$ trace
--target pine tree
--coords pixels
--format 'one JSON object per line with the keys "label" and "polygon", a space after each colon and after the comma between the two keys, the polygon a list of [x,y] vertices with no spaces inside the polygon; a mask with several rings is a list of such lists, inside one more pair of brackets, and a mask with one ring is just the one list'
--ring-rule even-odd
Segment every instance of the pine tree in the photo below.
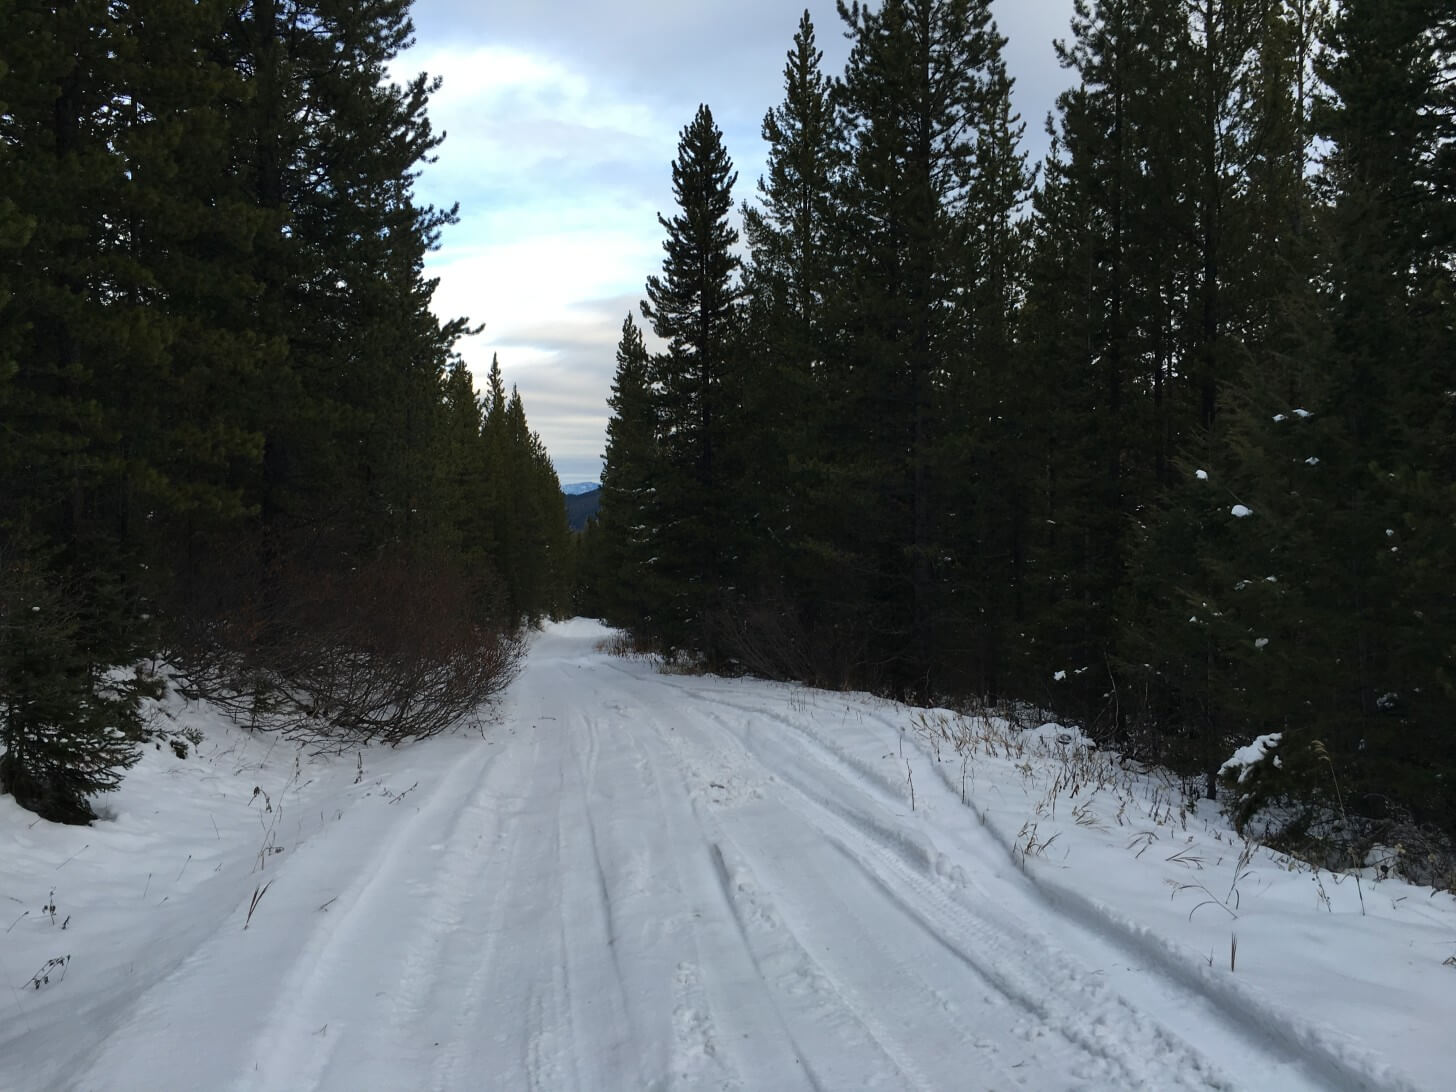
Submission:
{"label": "pine tree", "polygon": [[425,110],[439,82],[421,74],[401,85],[386,80],[389,63],[413,40],[407,0],[382,0],[362,6],[298,0],[262,0],[239,13],[228,39],[239,70],[249,73],[252,94],[237,152],[247,160],[251,199],[271,223],[255,248],[252,272],[262,286],[257,302],[258,327],[288,344],[283,366],[267,372],[266,442],[259,496],[271,553],[308,565],[337,566],[356,553],[409,537],[410,496],[423,488],[430,471],[414,454],[429,447],[436,398],[453,343],[467,328],[461,319],[441,324],[428,310],[434,283],[423,276],[423,260],[456,212],[418,205],[413,190],[414,173],[440,143]]}
{"label": "pine tree", "polygon": [[515,388],[507,395],[498,358],[493,358],[483,402],[482,441],[485,467],[484,522],[492,533],[491,562],[503,585],[506,618],[511,628],[535,624],[545,617],[558,617],[568,601],[570,569],[566,515],[559,482],[540,437],[529,428],[522,399]]}
{"label": "pine tree", "polygon": [[652,633],[652,608],[657,598],[652,582],[654,561],[657,555],[655,534],[659,521],[654,484],[658,461],[656,409],[649,377],[651,361],[641,332],[629,312],[623,322],[609,404],[612,414],[607,426],[600,510],[594,533],[592,569],[597,607],[608,622],[645,635]]}
{"label": "pine tree", "polygon": [[[1021,412],[1035,426],[1026,444],[1033,485],[1027,500],[1026,536],[1022,542],[1025,578],[1018,585],[1022,616],[1011,669],[1021,695],[1071,716],[1085,717],[1088,710],[1082,691],[1086,626],[1093,621],[1084,552],[1089,540],[1081,506],[1097,485],[1098,470],[1086,432],[1096,404],[1097,377],[1088,354],[1093,337],[1093,196],[1086,171],[1078,167],[1049,118],[1050,149],[1042,168],[1042,181],[1033,196],[1025,297],[1018,316],[1016,361],[1026,395]],[[1080,91],[1064,95],[1063,110],[1072,108]]]}
{"label": "pine tree", "polygon": [[1281,790],[1332,803],[1337,782],[1350,812],[1368,821],[1411,813],[1417,821],[1456,827],[1456,802],[1448,775],[1456,759],[1450,740],[1453,604],[1449,582],[1434,575],[1449,563],[1453,516],[1450,384],[1453,202],[1446,173],[1456,121],[1451,81],[1454,15],[1438,2],[1352,3],[1339,5],[1324,34],[1318,72],[1328,91],[1316,105],[1316,126],[1330,146],[1319,181],[1328,207],[1320,212],[1323,257],[1314,279],[1323,288],[1324,328],[1305,338],[1302,367],[1285,369],[1288,390],[1254,389],[1237,465],[1260,523],[1254,543],[1282,591],[1251,601],[1243,610],[1270,639],[1250,711],[1283,730]]}
{"label": "pine tree", "polygon": [[[4,423],[12,419],[6,408],[10,385],[18,370],[15,353],[21,334],[21,323],[11,305],[18,277],[15,263],[34,229],[34,222],[23,215],[9,194],[0,197],[0,445],[12,451],[18,442],[13,429]],[[10,178],[14,167],[15,151],[9,142],[0,140],[0,174]],[[7,25],[13,0],[0,0],[0,25]],[[0,87],[5,86],[8,69],[4,56],[0,54]],[[0,98],[0,116],[5,115],[8,109],[4,100]]]}
{"label": "pine tree", "polygon": [[866,574],[863,610],[875,645],[870,657],[885,665],[886,681],[897,693],[927,694],[935,664],[945,549],[938,516],[947,507],[935,474],[947,440],[946,386],[966,364],[970,341],[957,277],[966,267],[978,129],[987,116],[987,89],[1000,39],[991,22],[988,4],[971,0],[890,0],[878,11],[839,4],[852,43],[842,98],[855,153],[842,202],[853,213],[846,238],[855,240],[844,279],[846,426],[857,431],[850,468],[863,507],[850,521],[858,527],[857,567]]}
{"label": "pine tree", "polygon": [[[1243,492],[1231,453],[1238,439],[1237,415],[1252,388],[1269,382],[1264,369],[1275,369],[1276,313],[1285,294],[1300,289],[1295,267],[1301,206],[1305,203],[1303,102],[1299,90],[1311,26],[1281,4],[1257,5],[1198,0],[1173,13],[1175,67],[1160,82],[1172,98],[1162,113],[1183,119],[1169,138],[1154,131],[1150,161],[1161,185],[1150,194],[1152,223],[1182,242],[1175,248],[1158,243],[1156,232],[1137,233],[1138,265],[1159,270],[1140,309],[1151,370],[1152,471],[1128,538],[1128,577],[1120,603],[1115,665],[1142,697],[1130,713],[1150,754],[1202,779],[1205,793],[1214,794],[1217,770],[1247,729],[1248,679],[1260,638],[1232,608],[1235,585],[1249,586],[1234,558],[1250,535],[1250,525],[1229,515]],[[1194,104],[1179,114],[1175,103]]]}
{"label": "pine tree", "polygon": [[998,697],[1007,681],[1013,636],[1024,612],[1020,592],[1025,582],[1025,545],[1030,493],[1036,473],[1026,455],[1035,444],[1041,392],[1027,386],[1016,371],[1016,323],[1025,283],[1026,231],[1020,221],[1033,181],[1020,146],[1024,129],[1011,104],[1012,82],[1000,54],[1006,39],[990,33],[981,111],[975,122],[975,169],[965,211],[966,237],[961,278],[966,288],[963,358],[944,395],[951,424],[938,470],[944,499],[938,540],[946,543],[946,617],[938,655],[945,684],[986,697]]}
{"label": "pine tree", "polygon": [[482,624],[497,619],[505,609],[497,600],[499,591],[494,563],[497,535],[490,502],[492,485],[481,401],[475,391],[471,374],[462,361],[457,358],[446,373],[442,390],[443,412],[434,449],[428,455],[435,477],[429,516],[435,526],[426,532],[427,540],[471,574],[478,589],[473,614]]}
{"label": "pine tree", "polygon": [[816,360],[822,366],[823,313],[835,263],[834,234],[838,219],[837,190],[847,151],[829,80],[821,73],[822,51],[817,48],[813,22],[807,10],[802,15],[784,70],[784,101],[764,115],[762,137],[769,146],[768,175],[758,182],[759,205],[744,204],[745,233],[752,258],[753,291],[772,300],[776,319],[772,332],[774,347],[791,369],[811,373]]}
{"label": "pine tree", "polygon": [[[241,92],[213,55],[223,13],[219,5],[133,5],[18,6],[7,18],[0,89],[0,143],[9,159],[7,204],[14,221],[5,241],[22,246],[5,273],[9,296],[0,318],[18,365],[4,394],[8,440],[0,459],[0,549],[8,555],[10,594],[39,608],[36,618],[13,620],[2,702],[9,704],[6,784],[58,818],[86,818],[85,795],[103,788],[128,760],[113,731],[133,706],[104,681],[109,670],[135,658],[148,627],[143,583],[144,561],[171,560],[163,531],[193,518],[237,518],[243,505],[224,477],[233,463],[247,460],[257,445],[228,402],[264,350],[240,320],[233,299],[248,287],[233,271],[249,242],[252,222],[227,188],[227,110]],[[39,648],[53,667],[38,669]],[[216,112],[185,108],[207,101]]]}
{"label": "pine tree", "polygon": [[138,675],[128,679],[111,674],[89,647],[108,621],[92,616],[100,597],[95,587],[81,587],[54,564],[46,549],[12,534],[0,541],[0,745],[0,793],[10,793],[19,805],[51,821],[84,825],[96,817],[89,798],[116,789],[125,770],[137,762],[142,725],[138,710],[142,696],[156,696],[156,690]]}
{"label": "pine tree", "polygon": [[738,336],[737,231],[729,225],[735,174],[709,107],[703,105],[682,132],[671,174],[678,212],[670,219],[658,215],[666,234],[662,275],[649,277],[640,311],[667,348],[653,360],[652,375],[658,429],[659,587],[667,599],[653,613],[668,648],[691,648],[712,656],[716,650],[712,615],[734,576],[735,547],[730,544],[736,529],[729,521],[729,503],[738,482],[734,441],[742,399],[742,379],[734,346]]}
{"label": "pine tree", "polygon": [[750,258],[745,273],[745,419],[752,422],[756,442],[744,446],[744,507],[752,532],[746,545],[742,602],[733,611],[740,628],[734,655],[765,675],[803,674],[826,681],[840,681],[837,621],[827,606],[843,589],[837,511],[843,502],[833,487],[838,452],[832,359],[837,353],[833,316],[843,217],[839,202],[848,151],[831,81],[823,75],[812,19],[803,13],[783,70],[783,101],[764,116],[761,135],[768,144],[768,173],[758,181],[758,202],[742,206]]}

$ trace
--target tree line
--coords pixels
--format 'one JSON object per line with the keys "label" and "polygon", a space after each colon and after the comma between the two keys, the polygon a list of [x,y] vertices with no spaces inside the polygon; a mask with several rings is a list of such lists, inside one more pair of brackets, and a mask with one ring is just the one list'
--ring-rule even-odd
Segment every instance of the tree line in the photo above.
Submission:
{"label": "tree line", "polygon": [[156,686],[135,664],[163,656],[183,687],[230,703],[256,725],[310,738],[398,739],[439,729],[508,680],[518,626],[560,609],[567,586],[567,537],[558,484],[544,449],[495,365],[482,398],[455,349],[469,322],[436,318],[423,262],[457,212],[420,203],[413,184],[441,140],[426,111],[439,82],[423,74],[397,81],[388,67],[413,40],[408,0],[77,0],[62,5],[0,0],[0,578],[0,790],[52,819],[90,819],[89,795],[114,786],[138,752],[140,698]]}
{"label": "tree line", "polygon": [[1275,802],[1289,843],[1344,825],[1369,839],[1456,833],[1456,10],[1437,0],[1079,0],[1058,55],[1070,83],[1047,122],[1050,152],[1032,168],[989,0],[839,2],[850,51],[843,74],[828,76],[806,11],[784,68],[784,98],[763,119],[769,167],[734,228],[732,164],[707,105],[682,129],[660,274],[649,279],[641,313],[665,348],[650,352],[630,315],[617,352],[600,517],[583,563],[585,602],[648,645],[721,667],[924,700],[1020,702],[1079,721],[1131,756],[1170,764],[1212,796],[1224,758],[1257,735],[1281,734],[1268,762],[1235,791],[1241,821]]}

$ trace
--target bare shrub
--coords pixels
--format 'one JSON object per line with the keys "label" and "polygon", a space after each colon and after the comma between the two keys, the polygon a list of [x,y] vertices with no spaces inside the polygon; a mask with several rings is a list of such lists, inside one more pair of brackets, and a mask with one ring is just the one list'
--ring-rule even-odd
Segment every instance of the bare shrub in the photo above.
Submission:
{"label": "bare shrub", "polygon": [[653,648],[650,641],[644,637],[625,630],[619,630],[596,644],[597,650],[612,656],[625,659],[644,658],[653,655]]}
{"label": "bare shrub", "polygon": [[822,689],[844,690],[858,687],[878,692],[882,685],[881,672],[868,663],[867,637],[849,628],[807,619],[784,593],[766,593],[752,600],[735,599],[707,612],[704,624],[715,667],[721,659],[746,675],[778,681],[799,681]]}
{"label": "bare shrub", "polygon": [[477,579],[439,558],[386,556],[339,571],[321,573],[283,570],[266,582],[265,592],[237,605],[220,617],[194,625],[168,652],[183,694],[217,702],[250,727],[330,749],[371,742],[396,743],[441,733],[502,692],[515,675],[523,647],[520,636],[480,622],[478,606],[485,597]]}

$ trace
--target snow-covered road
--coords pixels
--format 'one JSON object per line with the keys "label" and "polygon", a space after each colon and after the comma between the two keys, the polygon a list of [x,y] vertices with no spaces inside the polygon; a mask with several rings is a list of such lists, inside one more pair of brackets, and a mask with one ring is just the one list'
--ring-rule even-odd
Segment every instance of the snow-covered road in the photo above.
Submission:
{"label": "snow-covered road", "polygon": [[373,805],[320,814],[313,832],[267,867],[271,882],[244,931],[241,910],[188,948],[95,1037],[78,1031],[51,1088],[130,1090],[659,1089],[1308,1089],[1340,1086],[1342,1076],[1222,1009],[1105,935],[1066,918],[1045,899],[945,779],[914,775],[871,705],[801,689],[670,674],[598,651],[603,630],[582,622],[552,627],[537,640],[497,727],[481,738],[439,740],[417,747]]}

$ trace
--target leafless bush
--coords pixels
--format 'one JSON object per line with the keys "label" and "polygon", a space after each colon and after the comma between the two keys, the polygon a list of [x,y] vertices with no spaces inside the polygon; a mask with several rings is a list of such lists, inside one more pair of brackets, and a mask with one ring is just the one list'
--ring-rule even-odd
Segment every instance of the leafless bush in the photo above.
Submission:
{"label": "leafless bush", "polygon": [[643,637],[624,630],[618,630],[597,644],[597,650],[613,656],[625,659],[645,658],[654,654],[651,642]]}
{"label": "leafless bush", "polygon": [[330,749],[370,742],[398,743],[441,733],[502,692],[515,675],[522,650],[521,638],[480,622],[473,605],[482,601],[481,589],[459,567],[429,559],[386,557],[333,573],[278,573],[264,592],[218,618],[198,623],[183,634],[168,654],[183,694],[216,702],[250,727]]}
{"label": "leafless bush", "polygon": [[830,625],[806,621],[786,595],[766,593],[753,600],[735,600],[720,605],[706,614],[706,629],[715,660],[725,660],[751,676],[779,681],[800,681],[819,688],[841,690],[857,687],[878,690],[880,674],[868,668],[865,636]]}

